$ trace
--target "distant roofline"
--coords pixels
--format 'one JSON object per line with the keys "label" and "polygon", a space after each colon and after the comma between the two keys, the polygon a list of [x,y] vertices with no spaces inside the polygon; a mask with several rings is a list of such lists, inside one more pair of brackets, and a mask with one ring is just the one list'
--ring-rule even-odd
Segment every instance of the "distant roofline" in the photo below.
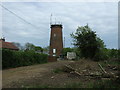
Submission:
{"label": "distant roofline", "polygon": [[14,50],[18,50],[20,49],[11,42],[6,42],[1,39],[0,38],[0,43],[2,43],[0,46],[0,48],[10,49]]}

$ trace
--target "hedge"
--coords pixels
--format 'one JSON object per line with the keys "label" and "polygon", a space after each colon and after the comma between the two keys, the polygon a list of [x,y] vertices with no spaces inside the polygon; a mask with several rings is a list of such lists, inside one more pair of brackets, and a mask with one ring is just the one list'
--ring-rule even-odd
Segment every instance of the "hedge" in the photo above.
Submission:
{"label": "hedge", "polygon": [[22,66],[26,66],[36,64],[46,63],[47,61],[47,59],[48,55],[46,54],[41,53],[40,55],[40,53],[36,53],[33,51],[14,51],[3,49],[2,52],[2,68],[4,69],[9,68],[13,68]]}

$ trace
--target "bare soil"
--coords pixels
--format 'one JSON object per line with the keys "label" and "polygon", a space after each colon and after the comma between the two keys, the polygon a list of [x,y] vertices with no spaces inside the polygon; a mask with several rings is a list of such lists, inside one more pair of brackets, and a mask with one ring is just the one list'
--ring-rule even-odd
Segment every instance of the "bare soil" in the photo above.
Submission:
{"label": "bare soil", "polygon": [[[60,61],[54,62],[43,64],[28,66],[15,68],[4,70],[2,71],[3,75],[2,80],[3,88],[35,88],[52,87],[59,88],[65,87],[69,87],[68,85],[75,83],[81,83],[82,85],[82,87],[88,87],[87,84],[91,82],[96,82],[94,81],[99,80],[99,78],[95,78],[88,76],[83,76],[85,75],[92,74],[96,74],[98,75],[102,73],[102,72],[99,66],[98,67],[98,63],[90,60],[81,60],[77,61],[63,60],[65,61]],[[60,72],[56,73],[53,71],[60,69],[64,69],[65,67],[65,65],[69,65],[73,67],[81,74],[84,74],[80,76],[78,75],[73,74],[66,72]]]}
{"label": "bare soil", "polygon": [[[65,65],[66,64],[73,63],[70,61],[56,61],[58,62],[53,62],[49,63],[36,65],[21,67],[15,68],[4,70],[2,72],[2,84],[3,88],[20,88],[26,86],[32,86],[37,85],[35,84],[42,85],[43,83],[50,84],[48,83],[53,84],[50,82],[52,82],[55,80],[50,78],[52,77],[56,74],[53,73],[53,69],[59,68]],[[65,77],[64,74],[63,77]],[[57,78],[57,75],[56,76]]]}

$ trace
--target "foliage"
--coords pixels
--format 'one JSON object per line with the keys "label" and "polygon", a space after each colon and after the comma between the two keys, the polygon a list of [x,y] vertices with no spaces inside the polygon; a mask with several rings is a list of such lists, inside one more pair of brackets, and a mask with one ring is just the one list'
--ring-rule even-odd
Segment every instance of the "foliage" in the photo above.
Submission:
{"label": "foliage", "polygon": [[50,46],[49,48],[49,46],[45,47],[42,49],[45,51],[49,51]]}
{"label": "foliage", "polygon": [[22,88],[26,89],[27,90],[31,88],[54,88],[48,85],[35,85],[33,86],[23,86]]}
{"label": "foliage", "polygon": [[26,43],[25,45],[25,49],[30,50],[34,50],[34,46],[35,47],[32,43]]}
{"label": "foliage", "polygon": [[88,84],[87,82],[85,87],[84,84],[85,83],[77,82],[79,83],[74,83],[65,85],[65,88],[91,88],[93,89],[96,88],[94,89],[98,88],[102,89],[109,88],[116,88],[117,89],[118,88],[119,90],[120,86],[119,83],[115,82],[117,81],[111,80],[95,80],[97,81],[92,82],[94,81],[89,81]]}
{"label": "foliage", "polygon": [[107,60],[108,59],[118,59],[119,58],[118,55],[119,57],[118,52],[120,50],[114,49],[110,49],[104,48],[102,51],[101,57],[102,57]]}
{"label": "foliage", "polygon": [[64,85],[64,88],[81,88],[82,87],[82,83],[80,82],[78,83],[72,83]]}
{"label": "foliage", "polygon": [[24,49],[22,45],[20,43],[16,42],[12,42],[15,46],[19,48],[19,50],[23,50]]}
{"label": "foliage", "polygon": [[43,52],[43,48],[39,46],[34,46],[34,50],[37,51]]}
{"label": "foliage", "polygon": [[116,49],[111,49],[110,52],[110,57],[113,58],[117,58],[118,56],[118,50]]}
{"label": "foliage", "polygon": [[103,89],[108,88],[120,88],[120,85],[113,80],[107,80],[101,81],[103,80],[98,80],[93,83],[88,84],[89,88],[99,88]]}
{"label": "foliage", "polygon": [[80,51],[78,47],[74,47],[72,48],[73,50],[76,54],[77,58],[80,58],[81,56],[81,55]]}
{"label": "foliage", "polygon": [[36,53],[33,51],[25,51],[27,52],[19,51],[13,51],[5,49],[3,49],[2,52],[2,67],[3,69],[7,68],[11,68],[15,67],[24,66],[35,64],[46,63],[47,61],[47,55],[46,54],[42,54]]}
{"label": "foliage", "polygon": [[97,38],[96,32],[92,31],[90,27],[88,25],[84,26],[78,27],[78,29],[77,29],[75,34],[72,33],[71,36],[74,40],[73,39],[74,43],[73,44],[78,47],[79,52],[80,50],[81,57],[89,58],[97,60],[101,59],[101,56],[104,55],[102,51],[103,50],[105,46],[103,40],[101,40],[98,36]]}
{"label": "foliage", "polygon": [[101,61],[99,63],[104,67],[108,67],[108,65],[113,66],[120,66],[120,64],[119,60],[114,60],[110,59],[108,60],[103,61],[105,62]]}
{"label": "foliage", "polygon": [[99,50],[98,50],[95,55],[94,58],[94,60],[98,60],[96,61],[101,60],[105,60],[109,59],[109,52],[107,48],[103,48]]}
{"label": "foliage", "polygon": [[120,59],[120,49],[118,49],[118,59]]}
{"label": "foliage", "polygon": [[39,52],[43,52],[43,48],[39,46],[35,46],[34,44],[30,43],[26,43],[25,46],[26,51],[27,50],[31,50]]}
{"label": "foliage", "polygon": [[73,49],[69,47],[67,48],[63,48],[62,53],[62,55],[67,56],[67,52],[73,52]]}

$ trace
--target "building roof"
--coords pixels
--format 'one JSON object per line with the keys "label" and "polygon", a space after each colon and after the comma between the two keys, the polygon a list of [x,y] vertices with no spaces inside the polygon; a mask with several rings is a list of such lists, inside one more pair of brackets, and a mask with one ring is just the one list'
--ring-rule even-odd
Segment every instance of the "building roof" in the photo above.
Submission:
{"label": "building roof", "polygon": [[14,45],[14,44],[10,42],[6,42],[0,39],[0,48],[3,48],[15,50],[19,50],[19,48]]}

